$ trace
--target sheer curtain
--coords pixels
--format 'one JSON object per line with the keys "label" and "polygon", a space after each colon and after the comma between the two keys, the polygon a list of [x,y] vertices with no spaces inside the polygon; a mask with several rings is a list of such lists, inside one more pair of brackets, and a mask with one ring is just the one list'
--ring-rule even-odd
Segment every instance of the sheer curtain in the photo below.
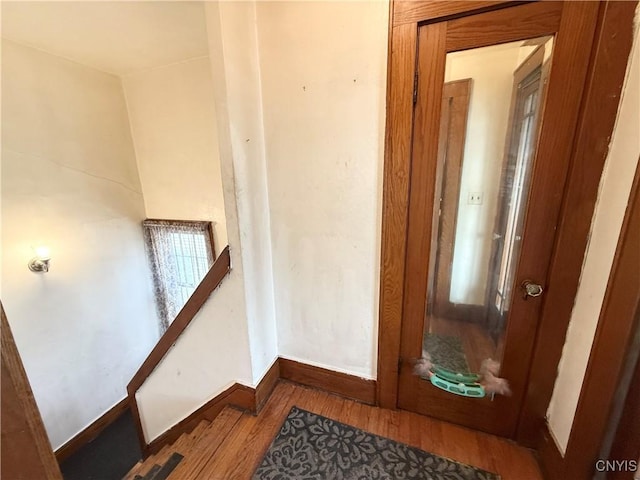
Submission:
{"label": "sheer curtain", "polygon": [[202,279],[206,275],[214,260],[211,222],[155,220],[144,220],[143,225],[146,248],[152,273],[156,303],[162,332],[166,331],[169,325],[175,318]]}

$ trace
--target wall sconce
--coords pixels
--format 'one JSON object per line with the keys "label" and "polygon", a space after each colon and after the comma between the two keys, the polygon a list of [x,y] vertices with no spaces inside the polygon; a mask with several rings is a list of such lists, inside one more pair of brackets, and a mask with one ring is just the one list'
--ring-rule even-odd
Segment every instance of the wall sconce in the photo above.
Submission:
{"label": "wall sconce", "polygon": [[33,272],[49,272],[50,253],[49,248],[45,246],[40,246],[35,249],[36,256],[30,261],[28,265],[29,269]]}

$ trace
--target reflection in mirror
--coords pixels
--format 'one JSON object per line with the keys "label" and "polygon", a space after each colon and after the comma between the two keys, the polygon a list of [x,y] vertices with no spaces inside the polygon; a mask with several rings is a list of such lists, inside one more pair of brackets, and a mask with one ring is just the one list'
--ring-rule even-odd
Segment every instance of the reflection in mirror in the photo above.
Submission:
{"label": "reflection in mirror", "polygon": [[528,194],[532,173],[546,82],[550,68],[552,37],[533,39],[447,54],[437,165],[428,290],[422,358],[415,371],[439,387],[458,394],[481,397],[487,392],[508,394],[508,384],[499,378],[510,304],[514,295],[516,266],[519,256]]}

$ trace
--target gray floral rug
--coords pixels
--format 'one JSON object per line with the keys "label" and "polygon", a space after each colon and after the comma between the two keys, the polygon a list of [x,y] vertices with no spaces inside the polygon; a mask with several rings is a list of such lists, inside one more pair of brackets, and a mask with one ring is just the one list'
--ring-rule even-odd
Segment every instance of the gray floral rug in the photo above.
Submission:
{"label": "gray floral rug", "polygon": [[423,343],[423,349],[430,353],[432,363],[437,366],[454,372],[465,373],[469,373],[469,368],[461,339],[457,336],[443,335],[430,333],[425,335]]}
{"label": "gray floral rug", "polygon": [[389,480],[408,479],[443,480],[498,480],[498,475],[450,460],[361,430],[301,409],[293,407],[278,434],[270,446],[251,480]]}

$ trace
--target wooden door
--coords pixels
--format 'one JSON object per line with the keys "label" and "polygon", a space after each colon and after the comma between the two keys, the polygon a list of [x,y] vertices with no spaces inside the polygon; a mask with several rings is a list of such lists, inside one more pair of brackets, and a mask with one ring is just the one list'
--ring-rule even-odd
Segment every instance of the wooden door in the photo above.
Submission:
{"label": "wooden door", "polygon": [[459,196],[461,171],[467,124],[469,101],[472,85],[472,79],[462,79],[445,83],[443,91],[438,157],[438,169],[436,173],[436,188],[435,199],[439,206],[439,214],[433,216],[432,229],[438,233],[432,236],[431,250],[435,255],[435,261],[430,263],[429,280],[429,296],[427,310],[438,314],[451,313],[452,308],[448,298],[451,280],[451,266],[453,255],[452,245],[455,234],[457,217],[457,205],[456,200]]}
{"label": "wooden door", "polygon": [[[415,104],[411,161],[406,252],[397,405],[403,408],[507,437],[514,437],[525,389],[543,296],[535,296],[535,288],[526,295],[520,287],[525,281],[545,287],[570,154],[566,146],[571,144],[589,56],[595,25],[597,4],[591,14],[569,2],[540,2],[507,7],[496,11],[478,13],[419,26],[417,44],[417,100]],[[456,52],[474,55],[478,49],[504,50],[514,45],[518,48],[550,38],[552,45],[550,77],[546,90],[540,87],[540,74],[537,79],[538,101],[529,96],[529,107],[537,103],[537,124],[527,143],[519,143],[518,148],[529,148],[526,178],[522,180],[519,220],[522,224],[518,252],[508,260],[513,267],[510,302],[505,312],[504,329],[492,340],[477,333],[486,328],[486,319],[453,322],[426,316],[430,265],[436,257],[432,252],[434,216],[439,208],[436,202],[442,96],[448,62]],[[481,398],[456,395],[451,391],[473,391],[453,388],[446,392],[413,372],[416,360],[435,350],[450,352],[440,358],[464,357],[465,344],[478,346],[477,350],[466,358],[467,373],[477,372],[483,360],[491,358],[499,364],[499,376],[509,381],[511,396],[489,395]],[[490,224],[482,235],[491,235],[496,212],[500,212],[493,187],[480,185],[485,191],[467,192],[464,178],[458,206],[493,204],[493,218],[488,205],[484,215]],[[488,280],[471,282],[467,294],[472,299],[465,303],[464,294],[450,289],[450,302],[472,311],[478,300],[487,298]],[[482,270],[489,260],[467,255],[454,267],[465,273],[465,268]],[[487,167],[499,170],[503,163],[502,154],[485,155],[492,162],[476,166],[477,176],[483,176]],[[454,252],[470,238],[458,225]],[[500,116],[489,101],[489,114],[481,124],[489,124]],[[514,56],[512,75],[522,60],[519,49]],[[449,339],[461,334],[459,345],[450,346]],[[509,150],[504,134],[499,151]],[[479,67],[489,69],[496,63],[487,61]],[[468,119],[467,137],[475,119]],[[472,94],[470,112],[475,109]],[[512,97],[510,87],[505,94]]]}
{"label": "wooden door", "polygon": [[[608,474],[607,478],[613,480],[629,480],[634,477],[633,472],[640,471],[640,360],[638,360],[638,350],[629,353],[636,357],[633,373],[626,392],[620,392],[621,395],[625,395],[625,400],[622,406],[622,411],[613,439],[612,445],[607,460],[617,462],[618,470]],[[640,310],[636,310],[636,327],[640,329]],[[638,341],[634,346],[638,349]]]}

